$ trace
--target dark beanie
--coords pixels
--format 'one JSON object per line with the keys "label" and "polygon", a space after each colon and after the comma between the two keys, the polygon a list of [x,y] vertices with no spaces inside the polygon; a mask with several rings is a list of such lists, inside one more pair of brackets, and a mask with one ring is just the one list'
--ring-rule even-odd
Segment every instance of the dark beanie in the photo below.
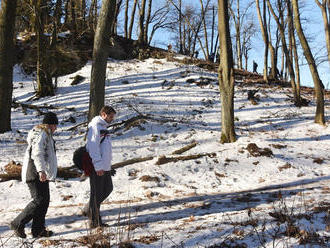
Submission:
{"label": "dark beanie", "polygon": [[44,115],[43,122],[41,123],[46,124],[54,124],[58,125],[58,119],[56,114],[52,112],[48,112]]}

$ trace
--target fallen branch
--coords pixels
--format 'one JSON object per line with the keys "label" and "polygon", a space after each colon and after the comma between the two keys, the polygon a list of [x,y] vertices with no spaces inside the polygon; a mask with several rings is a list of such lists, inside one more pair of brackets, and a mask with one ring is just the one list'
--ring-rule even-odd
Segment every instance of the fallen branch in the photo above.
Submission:
{"label": "fallen branch", "polygon": [[185,156],[171,157],[161,156],[156,163],[156,165],[159,165],[171,162],[183,161],[197,159],[206,156],[211,157],[211,158],[216,156],[216,153],[205,153],[201,154],[189,155]]}
{"label": "fallen branch", "polygon": [[112,168],[116,169],[119,168],[124,167],[124,166],[132,164],[146,161],[151,160],[155,157],[144,157],[142,158],[135,158],[127,160],[122,162],[116,163],[112,165]]}
{"label": "fallen branch", "polygon": [[196,141],[183,147],[179,149],[174,151],[173,153],[172,151],[172,155],[178,155],[183,153],[191,149],[197,145],[198,144]]}
{"label": "fallen branch", "polygon": [[28,109],[27,108],[36,110],[40,115],[42,115],[46,113],[40,109],[65,109],[71,111],[75,111],[75,108],[73,107],[66,107],[64,108],[51,105],[44,105],[36,106],[38,105],[29,104],[13,101],[12,100],[12,105],[14,108],[21,107],[24,109]]}
{"label": "fallen branch", "polygon": [[80,123],[74,126],[67,129],[66,131],[71,131],[75,129],[80,126],[85,125],[89,122],[86,121],[81,123]]}

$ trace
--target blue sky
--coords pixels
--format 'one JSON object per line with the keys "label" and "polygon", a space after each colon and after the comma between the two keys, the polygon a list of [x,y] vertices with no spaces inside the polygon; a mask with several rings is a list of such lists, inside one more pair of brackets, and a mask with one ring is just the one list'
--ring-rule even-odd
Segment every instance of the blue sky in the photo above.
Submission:
{"label": "blue sky", "polygon": [[[326,52],[324,27],[320,10],[314,1],[308,0],[310,1],[300,1],[306,5],[301,11],[302,20],[307,18],[307,21],[303,21],[303,26],[306,36],[314,40],[310,42],[310,46],[314,55],[320,50],[323,55],[328,54]],[[255,9],[255,6],[252,6],[257,27],[257,33],[253,40],[253,48],[250,52],[248,66],[248,70],[252,71],[252,61],[255,60],[258,64],[258,72],[262,74],[263,64],[264,43],[260,32],[260,28]],[[172,43],[170,38],[176,35],[165,30],[160,31],[156,32],[155,36],[152,42],[152,45],[161,47],[166,49],[167,44]],[[318,66],[319,75],[325,86],[329,89],[330,87],[330,68],[328,62],[325,62]],[[302,65],[300,68],[301,78],[301,85],[313,87],[313,82],[308,65]],[[183,3],[188,3],[199,7],[200,5],[199,0],[183,0]],[[153,7],[157,6],[158,8],[165,0],[154,0],[157,4],[153,4]],[[302,51],[300,51],[301,57],[300,62],[306,64],[306,60],[304,59]],[[246,0],[241,0],[241,7],[243,10],[243,6]],[[278,68],[280,68],[281,60],[279,56]],[[298,37],[297,38],[298,45],[300,43]],[[202,52],[200,51],[199,55],[203,56]],[[119,32],[120,34],[120,27]],[[281,50],[280,55],[281,57]]]}

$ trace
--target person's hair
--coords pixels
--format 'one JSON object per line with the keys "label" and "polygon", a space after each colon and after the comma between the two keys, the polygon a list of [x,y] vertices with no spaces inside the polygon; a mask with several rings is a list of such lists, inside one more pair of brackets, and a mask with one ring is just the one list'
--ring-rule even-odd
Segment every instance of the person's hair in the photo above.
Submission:
{"label": "person's hair", "polygon": [[103,106],[100,111],[100,115],[103,113],[107,114],[107,115],[112,113],[116,114],[116,112],[113,108],[113,107],[106,105],[107,106]]}
{"label": "person's hair", "polygon": [[56,114],[52,112],[47,112],[44,116],[42,123],[44,124],[48,124],[53,125],[51,124],[58,125],[58,119]]}

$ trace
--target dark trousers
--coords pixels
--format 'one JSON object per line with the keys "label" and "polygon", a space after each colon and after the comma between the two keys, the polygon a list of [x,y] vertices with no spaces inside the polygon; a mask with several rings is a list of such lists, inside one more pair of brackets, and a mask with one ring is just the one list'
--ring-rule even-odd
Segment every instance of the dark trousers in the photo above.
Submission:
{"label": "dark trousers", "polygon": [[110,173],[110,171],[105,171],[103,176],[97,176],[96,172],[92,171],[90,175],[90,198],[89,203],[85,206],[84,211],[84,212],[88,214],[90,221],[91,226],[95,227],[99,226],[103,223],[102,222],[100,214],[100,206],[103,201],[109,196],[113,189],[112,179]]}
{"label": "dark trousers", "polygon": [[11,222],[12,226],[16,228],[16,229],[20,228],[24,228],[26,224],[32,220],[32,233],[37,234],[45,229],[45,218],[48,208],[50,199],[49,186],[49,181],[44,182],[40,182],[38,178],[35,180],[27,183],[32,199],[32,200],[18,216]]}

